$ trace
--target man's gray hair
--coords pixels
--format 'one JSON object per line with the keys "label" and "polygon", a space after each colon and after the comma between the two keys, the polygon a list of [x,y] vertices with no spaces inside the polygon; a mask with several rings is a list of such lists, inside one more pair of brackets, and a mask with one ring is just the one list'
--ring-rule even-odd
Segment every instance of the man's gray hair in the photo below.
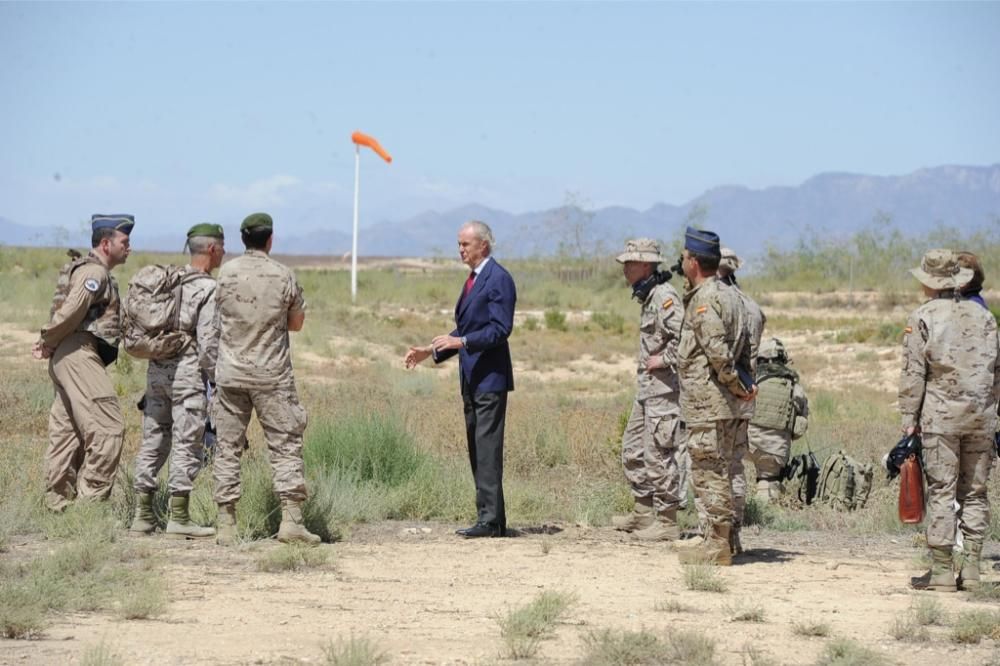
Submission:
{"label": "man's gray hair", "polygon": [[219,243],[219,239],[211,236],[193,236],[187,239],[187,248],[191,255],[198,255],[207,254],[211,245]]}
{"label": "man's gray hair", "polygon": [[486,242],[491,253],[495,244],[494,236],[491,229],[486,223],[476,220],[472,220],[462,225],[462,229],[471,228],[479,239]]}

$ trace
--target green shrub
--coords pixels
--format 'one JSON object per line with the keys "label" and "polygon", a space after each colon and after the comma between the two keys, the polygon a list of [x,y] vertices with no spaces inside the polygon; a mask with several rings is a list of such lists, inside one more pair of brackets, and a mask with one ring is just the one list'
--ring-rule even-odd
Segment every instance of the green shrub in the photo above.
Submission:
{"label": "green shrub", "polygon": [[545,325],[548,330],[561,331],[568,331],[566,314],[562,311],[558,309],[553,308],[545,311],[544,315]]}
{"label": "green shrub", "polygon": [[555,625],[576,601],[575,595],[556,591],[544,591],[524,607],[513,610],[498,619],[507,656],[514,659],[532,658],[537,652],[541,641],[552,633]]}
{"label": "green shrub", "polygon": [[591,316],[591,321],[597,325],[603,331],[620,335],[624,334],[625,320],[623,316],[617,313],[603,312],[594,312]]}

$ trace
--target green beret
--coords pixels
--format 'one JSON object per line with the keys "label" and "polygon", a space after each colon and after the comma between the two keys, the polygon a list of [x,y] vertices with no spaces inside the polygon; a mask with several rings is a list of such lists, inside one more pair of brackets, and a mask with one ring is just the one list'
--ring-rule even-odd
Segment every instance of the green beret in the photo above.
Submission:
{"label": "green beret", "polygon": [[267,229],[273,229],[273,221],[270,215],[263,213],[255,213],[246,217],[240,226],[241,232],[250,230],[266,228]]}
{"label": "green beret", "polygon": [[191,227],[187,233],[187,238],[198,237],[211,237],[220,239],[224,239],[224,231],[222,226],[218,224],[206,223],[200,223]]}

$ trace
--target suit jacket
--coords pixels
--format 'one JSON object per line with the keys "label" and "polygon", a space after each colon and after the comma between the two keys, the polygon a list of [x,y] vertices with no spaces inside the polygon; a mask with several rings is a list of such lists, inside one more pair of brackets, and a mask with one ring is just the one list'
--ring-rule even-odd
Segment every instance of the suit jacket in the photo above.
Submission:
{"label": "suit jacket", "polygon": [[465,347],[458,350],[447,350],[434,355],[435,362],[439,363],[458,353],[463,392],[480,393],[510,391],[514,389],[512,365],[508,339],[513,327],[513,317],[516,300],[516,290],[512,276],[494,259],[490,259],[483,268],[468,295],[463,298],[460,294],[455,310],[456,329],[450,335],[467,338]]}

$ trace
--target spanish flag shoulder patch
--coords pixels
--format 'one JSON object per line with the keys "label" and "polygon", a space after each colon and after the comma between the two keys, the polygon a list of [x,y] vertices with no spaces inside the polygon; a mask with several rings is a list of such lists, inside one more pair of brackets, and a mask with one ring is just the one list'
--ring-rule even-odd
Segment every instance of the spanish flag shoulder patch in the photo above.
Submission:
{"label": "spanish flag shoulder patch", "polygon": [[702,305],[697,308],[696,311],[697,314],[702,314],[706,312],[708,308],[708,306],[706,305]]}
{"label": "spanish flag shoulder patch", "polygon": [[672,307],[673,303],[673,299],[672,298],[668,298],[663,304],[662,309],[666,310]]}

